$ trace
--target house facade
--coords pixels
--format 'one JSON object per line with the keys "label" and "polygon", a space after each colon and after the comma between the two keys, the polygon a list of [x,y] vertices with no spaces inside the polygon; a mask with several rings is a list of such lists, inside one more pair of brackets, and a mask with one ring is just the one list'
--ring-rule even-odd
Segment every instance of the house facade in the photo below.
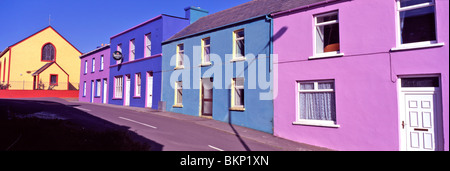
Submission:
{"label": "house facade", "polygon": [[449,2],[445,0],[414,0],[370,1],[356,0],[352,1],[334,0],[320,2],[306,6],[302,6],[273,14],[274,20],[274,35],[283,32],[274,42],[274,53],[279,55],[275,64],[278,69],[278,95],[274,101],[274,135],[296,141],[338,150],[386,150],[390,151],[405,150],[449,150],[449,38]]}
{"label": "house facade", "polygon": [[[109,86],[110,84],[108,103],[117,105],[143,107],[157,109],[161,96],[161,56],[162,51],[161,46],[161,42],[169,38],[189,24],[189,20],[182,18],[163,14],[158,16],[116,35],[111,37],[110,41],[111,43],[110,69]],[[122,56],[122,60],[114,60],[111,55],[117,51],[121,52]]]}
{"label": "house facade", "polygon": [[80,62],[78,57],[82,53],[77,49],[54,29],[53,27],[49,26],[26,38],[6,48],[4,51],[0,52],[0,81],[2,89],[15,90],[78,90],[78,84],[80,76],[78,67]]}
{"label": "house facade", "polygon": [[271,51],[272,20],[269,14],[303,2],[297,1],[287,1],[283,3],[271,0],[261,0],[248,2],[232,8],[202,17],[163,43],[163,57],[162,61],[163,77],[163,92],[162,101],[166,102],[166,110],[173,112],[208,118],[228,123],[247,127],[269,133],[273,133],[273,71]]}
{"label": "house facade", "polygon": [[108,104],[108,89],[109,85],[108,78],[109,80],[110,49],[110,45],[103,45],[90,52],[84,54],[80,56],[81,64],[80,69],[80,82],[79,101],[86,102]]}

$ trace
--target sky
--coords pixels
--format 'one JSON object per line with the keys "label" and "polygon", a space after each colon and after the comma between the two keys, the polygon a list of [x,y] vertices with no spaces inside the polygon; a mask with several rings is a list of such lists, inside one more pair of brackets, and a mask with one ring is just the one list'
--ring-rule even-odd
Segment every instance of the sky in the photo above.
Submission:
{"label": "sky", "polygon": [[37,32],[49,25],[49,15],[50,17],[50,25],[79,50],[83,53],[89,52],[102,44],[109,44],[110,37],[150,19],[162,14],[185,17],[185,13],[184,8],[190,6],[196,6],[209,11],[210,14],[215,13],[252,0],[0,0],[0,51]]}

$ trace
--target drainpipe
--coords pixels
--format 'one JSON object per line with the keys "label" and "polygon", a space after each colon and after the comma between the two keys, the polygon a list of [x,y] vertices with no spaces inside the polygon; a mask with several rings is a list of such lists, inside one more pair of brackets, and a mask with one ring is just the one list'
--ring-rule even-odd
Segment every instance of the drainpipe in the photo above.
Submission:
{"label": "drainpipe", "polygon": [[269,15],[271,14],[267,14],[266,16],[266,20],[270,20],[270,28],[269,39],[270,37],[269,42],[269,64],[270,62],[269,67],[269,72],[272,74],[271,72],[273,63],[272,59],[273,59],[272,55],[273,51],[273,18]]}

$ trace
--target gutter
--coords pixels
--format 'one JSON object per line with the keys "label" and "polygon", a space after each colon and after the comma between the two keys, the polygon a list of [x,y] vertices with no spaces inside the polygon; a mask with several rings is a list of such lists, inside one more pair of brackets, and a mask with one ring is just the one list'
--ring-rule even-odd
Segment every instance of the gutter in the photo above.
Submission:
{"label": "gutter", "polygon": [[316,6],[325,4],[338,1],[340,0],[326,0],[321,2],[320,2],[307,5],[303,6],[302,6],[288,10],[283,11],[279,12],[278,12],[271,14],[272,17],[285,14],[290,13],[294,11],[310,8]]}

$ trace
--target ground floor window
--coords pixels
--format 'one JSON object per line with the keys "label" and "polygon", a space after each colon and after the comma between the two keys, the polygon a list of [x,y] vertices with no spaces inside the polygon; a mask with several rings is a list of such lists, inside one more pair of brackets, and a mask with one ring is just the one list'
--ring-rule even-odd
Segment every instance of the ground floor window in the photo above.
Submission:
{"label": "ground floor window", "polygon": [[174,106],[177,107],[182,107],[182,96],[183,94],[182,81],[178,81],[176,82],[175,83],[175,89]]}
{"label": "ground floor window", "polygon": [[115,90],[114,94],[114,98],[122,98],[123,90],[123,76],[117,76],[115,77],[114,86],[114,90]]}
{"label": "ground floor window", "polygon": [[[297,121],[314,121],[316,123],[323,124],[327,124],[334,125],[336,121],[336,110],[335,99],[334,80],[328,80],[326,81],[312,81],[298,82],[298,112]],[[314,123],[310,122],[308,123]]]}
{"label": "ground floor window", "polygon": [[233,78],[232,82],[231,93],[231,109],[236,110],[243,110],[244,108],[244,86],[245,79],[241,77],[239,78]]}

